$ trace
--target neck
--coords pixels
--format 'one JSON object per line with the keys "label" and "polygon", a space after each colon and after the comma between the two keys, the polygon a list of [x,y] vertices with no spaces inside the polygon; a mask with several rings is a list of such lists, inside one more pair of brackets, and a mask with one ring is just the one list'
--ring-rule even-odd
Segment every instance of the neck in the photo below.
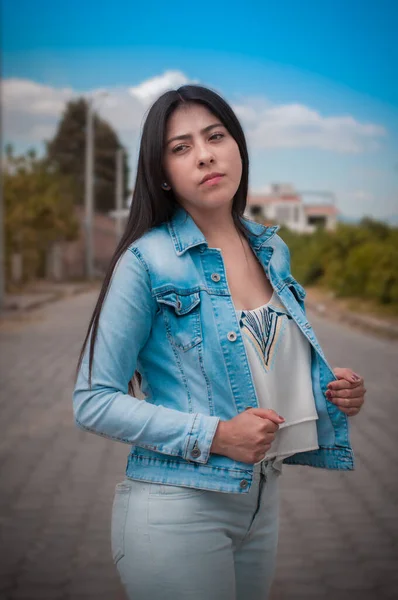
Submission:
{"label": "neck", "polygon": [[230,206],[206,211],[201,208],[199,209],[192,208],[186,209],[204,235],[208,243],[209,247],[216,247],[221,248],[229,243],[235,243],[240,240],[241,235],[237,230],[231,212]]}

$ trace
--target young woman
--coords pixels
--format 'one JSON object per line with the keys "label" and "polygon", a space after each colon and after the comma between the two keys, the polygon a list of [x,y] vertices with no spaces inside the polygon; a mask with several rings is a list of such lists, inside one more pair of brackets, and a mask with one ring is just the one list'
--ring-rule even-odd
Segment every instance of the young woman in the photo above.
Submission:
{"label": "young woman", "polygon": [[[331,369],[307,319],[304,302],[305,291],[290,273],[289,249],[277,234],[279,226],[265,227],[243,217],[248,191],[248,155],[243,131],[232,109],[219,95],[204,87],[188,85],[162,95],[151,107],[143,128],[134,193],[128,223],[105,278],[81,352],[74,396],[74,412],[77,425],[88,431],[131,445],[125,480],[116,486],[112,517],[112,555],[129,598],[140,600],[266,600],[274,573],[278,534],[278,481],[283,463],[334,469],[354,469],[346,417],[358,414],[366,392],[362,378],[348,368]],[[135,397],[133,383],[139,381],[145,399]]]}

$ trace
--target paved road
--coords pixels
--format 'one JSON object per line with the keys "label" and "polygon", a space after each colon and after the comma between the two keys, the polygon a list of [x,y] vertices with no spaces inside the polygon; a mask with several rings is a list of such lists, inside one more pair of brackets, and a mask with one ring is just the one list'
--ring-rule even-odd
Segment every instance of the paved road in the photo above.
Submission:
{"label": "paved road", "polygon": [[[3,427],[0,442],[0,598],[35,600],[125,600],[111,560],[109,542],[110,514],[114,485],[123,478],[128,447],[79,431],[73,424],[71,405],[74,366],[88,318],[96,296],[89,293],[47,306],[20,324],[4,324],[0,330],[1,384],[0,421]],[[397,549],[398,529],[397,511],[398,491],[397,462],[398,344],[381,340],[312,316],[312,321],[332,366],[349,366],[365,376],[368,391],[366,409],[352,421],[352,439],[356,455],[356,471],[348,473],[285,466],[282,479],[281,530],[277,571],[271,600],[375,600],[398,597]]]}

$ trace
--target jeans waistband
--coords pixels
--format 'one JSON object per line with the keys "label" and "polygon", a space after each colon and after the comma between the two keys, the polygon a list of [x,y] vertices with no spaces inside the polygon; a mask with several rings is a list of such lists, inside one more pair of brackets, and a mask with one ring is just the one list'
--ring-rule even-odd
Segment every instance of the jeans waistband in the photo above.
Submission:
{"label": "jeans waistband", "polygon": [[[262,472],[265,476],[266,475],[270,472],[271,472],[274,467],[275,458],[271,458],[273,459],[264,460],[259,463],[255,464],[253,468],[253,473],[257,475],[261,474]],[[279,469],[274,469],[277,470],[279,473]]]}

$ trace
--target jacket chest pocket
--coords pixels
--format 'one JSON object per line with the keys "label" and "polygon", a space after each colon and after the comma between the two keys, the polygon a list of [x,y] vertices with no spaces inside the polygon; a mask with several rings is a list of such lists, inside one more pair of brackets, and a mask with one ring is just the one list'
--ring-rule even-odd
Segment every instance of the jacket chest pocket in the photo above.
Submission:
{"label": "jacket chest pocket", "polygon": [[170,291],[157,296],[158,305],[163,315],[167,332],[170,339],[173,344],[184,351],[186,351],[202,342],[202,333],[200,317],[200,296],[199,292],[184,294]]}

